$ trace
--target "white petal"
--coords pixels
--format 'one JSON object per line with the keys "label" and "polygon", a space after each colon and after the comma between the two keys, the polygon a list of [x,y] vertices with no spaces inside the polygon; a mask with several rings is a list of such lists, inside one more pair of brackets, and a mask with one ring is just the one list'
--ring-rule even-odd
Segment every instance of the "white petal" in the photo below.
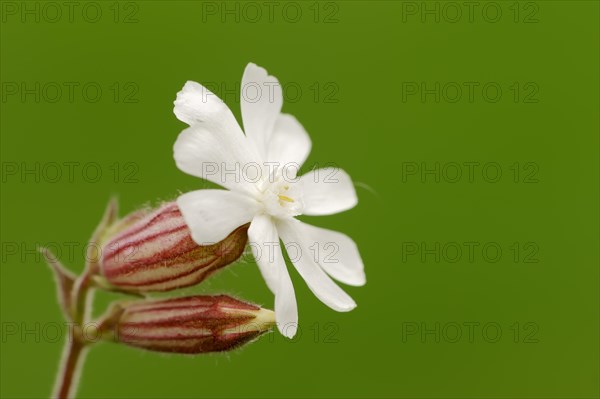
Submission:
{"label": "white petal", "polygon": [[279,331],[285,336],[291,338],[295,336],[298,326],[298,314],[297,305],[294,288],[282,256],[281,259],[281,264],[278,266],[281,268],[279,281],[278,282],[277,292],[275,295],[275,308],[276,320]]}
{"label": "white petal", "polygon": [[234,191],[206,189],[189,192],[178,197],[177,204],[187,225],[191,231],[193,240],[200,245],[214,244],[226,238],[234,229],[251,221],[258,210],[258,203],[250,197]]}
{"label": "white petal", "polygon": [[220,130],[235,130],[242,134],[241,129],[232,112],[222,100],[208,89],[196,82],[188,81],[177,95],[174,105],[174,112],[177,118],[191,126],[196,124]]}
{"label": "white petal", "polygon": [[309,245],[311,251],[310,255],[330,276],[343,283],[354,286],[363,286],[366,282],[366,278],[364,270],[364,265],[356,244],[352,239],[343,233],[314,226],[304,223],[299,223],[298,226],[301,235]]}
{"label": "white petal", "polygon": [[188,128],[181,132],[174,145],[174,157],[178,168],[188,174],[205,179],[230,189],[239,190],[248,190],[253,184],[251,173],[254,164],[257,168],[261,167],[258,156],[241,132],[229,131],[222,131],[197,125]]}
{"label": "white petal", "polygon": [[272,221],[270,216],[264,215],[258,215],[253,220],[249,229],[248,234],[250,245],[256,261],[267,284],[270,289],[275,295],[275,311],[277,324],[280,332],[287,337],[291,338],[296,334],[298,323],[298,317],[297,306],[294,289],[284,261],[277,231],[275,226]]}
{"label": "white petal", "polygon": [[278,81],[275,77],[268,75],[266,70],[250,62],[246,67],[242,78],[241,97],[241,111],[245,134],[253,143],[262,157],[266,158],[269,141],[277,118],[281,110],[283,102],[282,88]]}
{"label": "white petal", "polygon": [[258,265],[262,275],[267,285],[272,292],[276,294],[278,284],[280,268],[276,264],[276,258],[282,256],[281,251],[281,247],[279,243],[279,239],[276,228],[272,221],[270,216],[262,214],[254,217],[248,231],[248,239],[255,259]]}
{"label": "white petal", "polygon": [[268,146],[267,160],[273,162],[277,162],[281,165],[295,164],[297,170],[305,162],[310,152],[312,144],[309,136],[303,127],[294,116],[287,114],[280,114],[276,121],[271,139]]}
{"label": "white petal", "polygon": [[341,169],[334,167],[328,167],[310,171],[300,178],[300,183],[302,187],[303,214],[308,215],[326,215],[338,213],[353,208],[358,202],[355,190],[353,184],[349,175]]}
{"label": "white petal", "polygon": [[346,312],[355,308],[356,304],[351,297],[347,294],[338,286],[330,278],[315,261],[314,256],[310,247],[314,243],[310,242],[310,238],[303,235],[303,223],[295,219],[288,221],[279,222],[277,226],[280,235],[286,246],[289,255],[296,268],[311,290],[321,301],[334,310],[341,312]]}

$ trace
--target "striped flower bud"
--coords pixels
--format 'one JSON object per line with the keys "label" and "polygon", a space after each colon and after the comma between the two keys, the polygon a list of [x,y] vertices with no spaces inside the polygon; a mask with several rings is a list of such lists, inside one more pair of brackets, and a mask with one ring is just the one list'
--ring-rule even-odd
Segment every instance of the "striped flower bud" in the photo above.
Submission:
{"label": "striped flower bud", "polygon": [[154,212],[144,213],[136,212],[134,217],[124,217],[127,222],[115,232],[112,238],[105,240],[102,249],[100,267],[102,274],[109,284],[121,290],[134,292],[165,291],[197,284],[219,269],[233,262],[243,253],[247,240],[247,226],[239,227],[221,242],[206,246],[199,246],[192,239],[190,231],[182,216],[176,203],[172,202],[162,206]]}
{"label": "striped flower bud", "polygon": [[223,295],[217,296],[195,296],[163,300],[143,300],[124,304],[113,328],[114,340],[128,345],[153,351],[189,354],[228,351],[247,343],[270,329],[275,323],[275,312]]}

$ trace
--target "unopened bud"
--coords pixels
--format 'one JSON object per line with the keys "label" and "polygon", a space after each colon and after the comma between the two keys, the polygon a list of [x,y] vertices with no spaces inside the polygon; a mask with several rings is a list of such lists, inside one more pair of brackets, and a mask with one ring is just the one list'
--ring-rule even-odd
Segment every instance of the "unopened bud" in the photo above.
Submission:
{"label": "unopened bud", "polygon": [[100,266],[102,274],[109,284],[121,290],[137,292],[158,291],[165,291],[197,284],[219,269],[233,262],[243,253],[247,240],[247,226],[239,227],[221,242],[206,246],[200,246],[195,243],[176,203],[172,202],[164,205],[155,211],[141,216],[137,212],[135,217],[123,220],[133,220],[118,229],[114,236],[106,240],[103,246]]}
{"label": "unopened bud", "polygon": [[153,351],[189,354],[228,351],[251,341],[269,330],[275,323],[275,312],[223,295],[217,296],[195,296],[164,300],[143,300],[124,304],[114,327],[114,341],[132,346]]}

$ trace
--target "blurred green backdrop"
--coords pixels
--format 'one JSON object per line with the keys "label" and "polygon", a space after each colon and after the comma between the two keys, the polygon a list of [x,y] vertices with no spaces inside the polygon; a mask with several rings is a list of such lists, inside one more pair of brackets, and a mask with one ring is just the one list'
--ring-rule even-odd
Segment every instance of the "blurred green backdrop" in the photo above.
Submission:
{"label": "blurred green backdrop", "polygon": [[[235,353],[197,357],[165,356],[110,344],[94,346],[86,360],[79,398],[296,397],[525,398],[590,398],[599,396],[598,152],[599,66],[599,7],[596,1],[477,2],[309,1],[283,2],[107,1],[70,3],[3,1],[1,31],[2,137],[1,397],[36,398],[49,396],[65,333],[50,271],[35,253],[36,244],[54,246],[67,266],[80,271],[83,247],[111,194],[119,194],[123,212],[207,185],[175,168],[171,146],[184,125],[172,115],[172,100],[187,79],[205,83],[224,99],[239,118],[239,82],[246,63],[255,62],[279,78],[285,89],[284,111],[296,115],[311,135],[314,147],[307,165],[334,163],[347,170],[357,183],[360,206],[344,214],[304,220],[349,234],[358,244],[366,265],[368,284],[361,288],[345,287],[360,306],[349,314],[334,313],[316,299],[296,272],[292,272],[299,303],[301,334],[290,342],[276,332]],[[252,261],[230,267],[203,285],[184,292],[227,292],[272,308],[272,297]],[[115,295],[97,295],[97,311]]]}

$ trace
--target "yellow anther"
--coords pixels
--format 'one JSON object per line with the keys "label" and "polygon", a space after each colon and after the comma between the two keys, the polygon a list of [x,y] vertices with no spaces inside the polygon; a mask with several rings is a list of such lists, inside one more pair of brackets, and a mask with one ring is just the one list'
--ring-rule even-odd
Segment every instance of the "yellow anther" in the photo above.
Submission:
{"label": "yellow anther", "polygon": [[291,198],[283,195],[279,195],[278,198],[282,201],[290,202],[291,203],[295,201]]}

